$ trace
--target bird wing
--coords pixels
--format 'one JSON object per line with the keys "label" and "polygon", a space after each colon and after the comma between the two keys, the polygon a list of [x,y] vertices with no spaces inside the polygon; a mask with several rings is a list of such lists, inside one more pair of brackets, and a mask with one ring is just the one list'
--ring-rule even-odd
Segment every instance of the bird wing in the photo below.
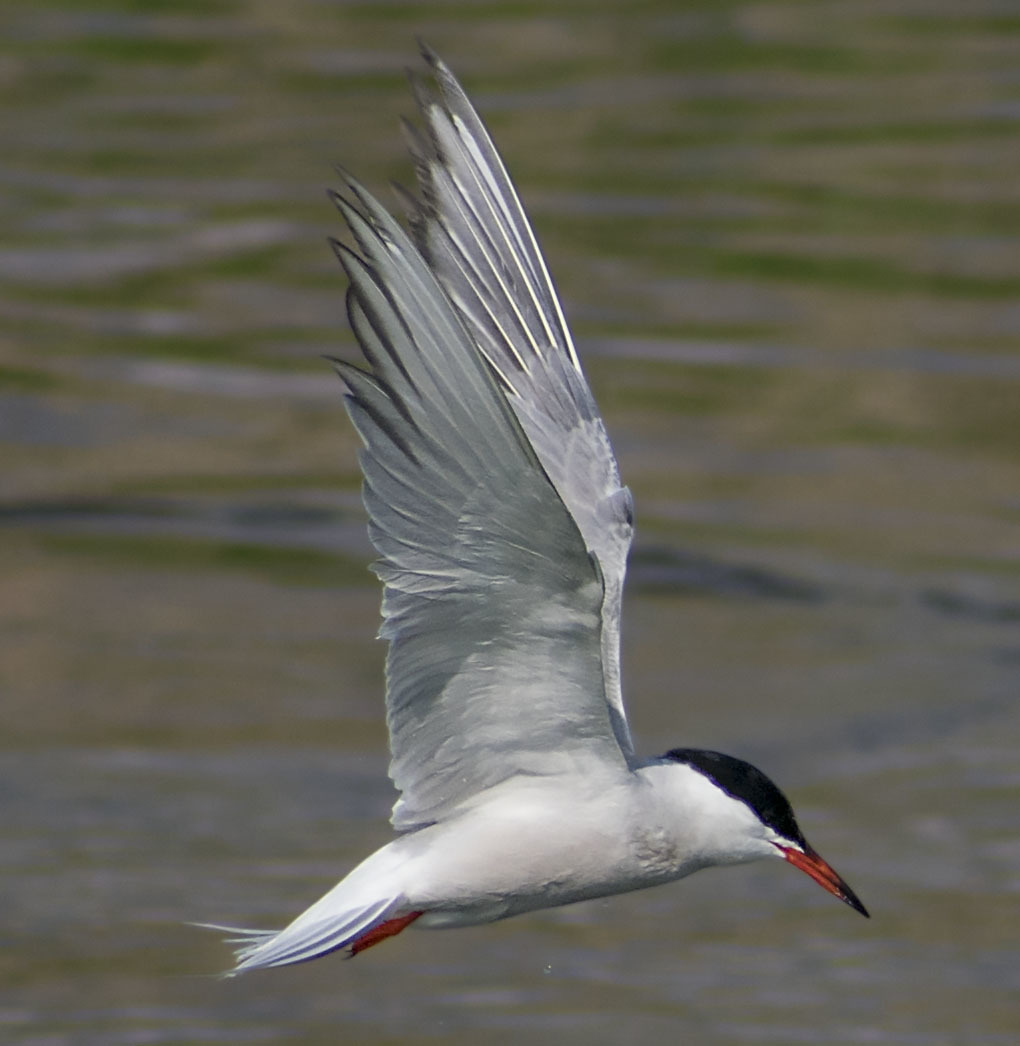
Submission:
{"label": "bird wing", "polygon": [[605,580],[601,612],[601,651],[606,696],[615,735],[628,760],[633,761],[633,747],[622,697],[619,654],[622,590],[633,529],[633,503],[629,489],[624,488],[605,427],[583,373],[552,282],[531,226],[499,155],[474,107],[448,68],[425,47],[422,52],[434,75],[439,94],[433,97],[422,83],[416,84],[419,105],[428,130],[424,137],[406,124],[423,200],[408,200],[416,242],[479,349],[496,372],[509,401],[541,463],[574,520],[589,551],[597,558]]}
{"label": "bird wing", "polygon": [[426,261],[396,222],[354,181],[348,178],[344,194],[333,197],[356,242],[358,253],[334,244],[349,278],[348,315],[368,368],[336,362],[348,389],[346,405],[365,445],[360,454],[371,539],[381,558],[373,567],[384,584],[382,636],[390,641],[386,670],[392,777],[401,794],[391,817],[396,829],[413,829],[446,817],[479,792],[515,775],[577,774],[626,762],[610,723],[601,653],[602,573],[524,431],[492,369]]}

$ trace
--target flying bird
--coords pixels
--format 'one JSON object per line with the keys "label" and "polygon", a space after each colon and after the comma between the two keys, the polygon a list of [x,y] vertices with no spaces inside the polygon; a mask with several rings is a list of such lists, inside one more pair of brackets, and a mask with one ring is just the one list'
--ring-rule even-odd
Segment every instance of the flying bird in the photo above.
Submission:
{"label": "flying bird", "polygon": [[787,799],[765,774],[743,760],[713,751],[680,747],[652,759],[635,754],[621,692],[619,645],[622,592],[634,510],[528,217],[481,119],[445,63],[423,48],[431,81],[414,83],[425,132],[406,126],[421,195],[408,197],[410,236],[356,180],[342,172],[343,189],[331,195],[357,246],[332,243],[349,281],[347,312],[365,363],[333,362],[346,385],[345,405],[364,445],[360,455],[370,536],[379,557],[373,568],[383,584],[381,636],[387,640],[386,703],[391,752],[390,775],[400,794],[390,818],[398,834],[281,931],[223,928],[237,947],[234,973],[312,960],[338,950],[352,956],[409,927],[461,927],[670,882],[704,868],[770,858],[786,860],[865,917],[869,913],[848,885],[806,841]]}

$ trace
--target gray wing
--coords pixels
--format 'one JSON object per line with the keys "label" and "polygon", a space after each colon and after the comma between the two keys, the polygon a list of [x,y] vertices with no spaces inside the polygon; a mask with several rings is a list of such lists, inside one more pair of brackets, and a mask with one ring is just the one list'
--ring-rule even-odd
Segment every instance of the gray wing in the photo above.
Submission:
{"label": "gray wing", "polygon": [[415,245],[374,199],[348,178],[346,195],[334,198],[356,241],[360,256],[337,244],[337,253],[349,277],[348,315],[369,367],[336,364],[348,386],[347,407],[364,443],[361,458],[370,536],[381,558],[374,568],[384,584],[382,637],[388,639],[387,706],[391,745],[391,776],[402,794],[393,811],[394,827],[408,830],[440,819],[482,790],[517,774],[577,773],[593,763],[626,765],[609,721],[600,645],[602,577],[572,518],[534,452],[491,369]]}
{"label": "gray wing", "polygon": [[633,505],[629,490],[623,486],[606,430],[584,376],[541,252],[513,185],[483,123],[455,78],[437,57],[423,49],[440,91],[436,98],[418,84],[418,101],[428,129],[424,137],[408,126],[423,201],[409,201],[416,241],[476,343],[497,372],[507,396],[537,455],[580,530],[587,548],[596,556],[604,576],[601,647],[606,690],[614,732],[629,761],[634,755],[622,697],[619,656],[621,604],[626,562],[633,531]]}

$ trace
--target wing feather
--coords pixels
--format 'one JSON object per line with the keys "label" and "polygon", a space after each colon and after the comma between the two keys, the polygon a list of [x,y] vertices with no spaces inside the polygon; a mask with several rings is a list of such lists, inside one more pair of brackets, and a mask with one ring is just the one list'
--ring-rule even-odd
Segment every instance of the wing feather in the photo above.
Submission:
{"label": "wing feather", "polygon": [[634,753],[622,697],[619,652],[622,590],[634,523],[631,493],[623,486],[605,427],[585,379],[539,246],[511,181],[483,123],[453,75],[434,54],[422,50],[439,88],[435,97],[420,83],[416,91],[427,133],[409,132],[422,200],[410,204],[415,239],[464,324],[504,386],[510,404],[544,468],[577,525],[588,550],[596,557],[604,577],[604,598],[601,613],[601,648],[607,700],[616,737],[629,760]]}
{"label": "wing feather", "polygon": [[387,660],[387,708],[391,742],[391,775],[401,794],[392,817],[397,829],[413,829],[448,816],[480,792],[516,774],[576,773],[586,765],[625,764],[606,703],[601,647],[602,579],[575,522],[535,452],[492,367],[416,246],[372,197],[348,177],[346,194],[333,197],[357,244],[358,253],[336,246],[349,279],[348,312],[368,367],[336,362],[348,388],[346,405],[365,446],[360,453],[370,536],[381,558],[374,567],[384,586],[382,636],[390,642]]}

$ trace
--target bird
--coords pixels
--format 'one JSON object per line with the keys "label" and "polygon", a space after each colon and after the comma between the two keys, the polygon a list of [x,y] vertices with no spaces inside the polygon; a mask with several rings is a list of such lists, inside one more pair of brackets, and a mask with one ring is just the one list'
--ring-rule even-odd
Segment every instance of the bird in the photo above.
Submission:
{"label": "bird", "polygon": [[364,361],[331,360],[345,385],[345,406],[362,442],[359,454],[370,539],[380,559],[372,566],[383,586],[380,637],[389,642],[385,670],[391,777],[399,794],[390,818],[396,835],[281,931],[218,927],[235,947],[233,974],[309,961],[336,951],[352,957],[409,927],[448,928],[484,924],[529,912],[676,881],[704,868],[781,858],[865,917],[870,914],[846,882],[806,841],[787,798],[763,772],[736,756],[682,746],[646,759],[635,752],[622,697],[620,667],[621,596],[634,525],[633,507],[532,227],[483,121],[447,65],[423,44],[424,71],[410,77],[424,129],[403,123],[418,183],[417,197],[399,189],[409,232],[346,170],[337,169],[343,188],[330,194],[355,245],[330,240],[348,280],[347,315]]}

